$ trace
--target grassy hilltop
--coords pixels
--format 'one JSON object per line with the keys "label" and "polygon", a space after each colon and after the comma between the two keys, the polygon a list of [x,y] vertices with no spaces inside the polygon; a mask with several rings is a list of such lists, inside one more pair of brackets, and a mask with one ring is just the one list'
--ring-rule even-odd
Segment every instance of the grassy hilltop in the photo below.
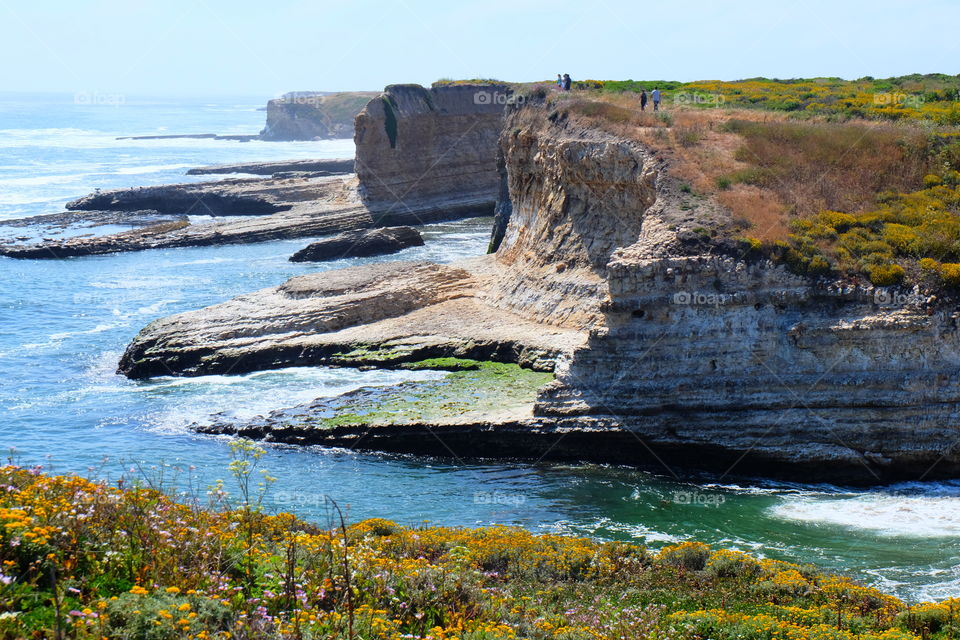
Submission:
{"label": "grassy hilltop", "polygon": [[259,508],[263,487],[257,488],[259,449],[239,441],[231,469],[240,488],[237,502],[231,502],[221,486],[212,488],[207,507],[177,503],[159,491],[142,486],[110,487],[73,476],[53,476],[13,466],[0,468],[0,638],[123,638],[138,639],[297,638],[483,640],[530,638],[541,640],[611,640],[623,638],[682,638],[722,640],[906,640],[954,637],[960,629],[956,601],[913,606],[848,579],[800,566],[690,542],[668,546],[655,553],[639,545],[531,533],[511,528],[464,529],[439,527],[405,528],[384,520],[368,520],[347,526],[334,516],[331,528],[322,528],[287,514],[267,515]]}

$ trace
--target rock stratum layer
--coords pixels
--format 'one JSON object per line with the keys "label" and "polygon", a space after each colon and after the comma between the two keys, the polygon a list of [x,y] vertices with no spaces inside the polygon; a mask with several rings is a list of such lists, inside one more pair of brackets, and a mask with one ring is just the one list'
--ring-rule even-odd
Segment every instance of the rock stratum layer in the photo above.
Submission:
{"label": "rock stratum layer", "polygon": [[[453,424],[447,433],[461,446],[456,455],[506,455],[589,459],[715,469],[721,475],[762,474],[863,484],[960,476],[960,339],[956,314],[915,298],[893,306],[888,291],[817,283],[765,262],[754,263],[710,252],[684,241],[697,226],[727,230],[731,215],[710,200],[685,193],[671,177],[668,159],[652,149],[530,105],[512,112],[502,134],[498,189],[509,193],[510,207],[502,207],[498,253],[451,266],[399,262],[294,279],[285,285],[150,324],[127,349],[120,370],[133,377],[167,374],[187,375],[299,364],[389,364],[446,355],[512,360],[556,371],[556,379],[540,392],[530,417],[492,424]],[[279,440],[427,452],[417,425],[378,425],[369,439],[360,428],[345,427],[325,432],[295,425],[252,434]]]}
{"label": "rock stratum layer", "polygon": [[[59,258],[159,248],[257,242],[278,239],[316,236],[372,227],[415,225],[493,213],[498,191],[495,160],[497,140],[502,126],[503,104],[493,106],[475,96],[494,95],[505,88],[483,84],[427,89],[407,85],[389,88],[358,115],[356,162],[343,160],[294,161],[282,163],[259,163],[198,168],[193,174],[248,172],[271,176],[99,191],[68,204],[70,210],[127,212],[140,218],[144,209],[166,215],[231,217],[227,220],[185,222],[174,226],[153,226],[110,235],[26,243],[0,239],[0,255],[18,258]],[[358,175],[349,178],[337,176],[355,168]],[[387,110],[387,103],[399,106]]]}

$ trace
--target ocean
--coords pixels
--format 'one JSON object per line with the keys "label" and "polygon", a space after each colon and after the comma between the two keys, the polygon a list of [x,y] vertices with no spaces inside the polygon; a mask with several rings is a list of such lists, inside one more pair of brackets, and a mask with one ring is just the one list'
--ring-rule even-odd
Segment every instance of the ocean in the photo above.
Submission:
{"label": "ocean", "polygon": [[[369,262],[403,259],[451,261],[485,252],[491,220],[474,219],[425,227],[426,246],[379,258],[343,260],[325,264],[294,264],[286,259],[310,239],[237,246],[186,248],[62,260],[18,261],[0,256],[0,452],[12,462],[112,481],[130,474],[177,485],[199,495],[221,477],[229,484],[227,439],[196,435],[187,428],[222,413],[242,418],[368,385],[382,385],[431,374],[324,368],[294,368],[241,375],[131,381],[114,373],[119,356],[136,333],[153,319],[227,300],[236,295],[276,285],[293,276]],[[266,506],[323,522],[327,495],[346,508],[351,520],[380,516],[406,524],[483,525],[502,522],[539,531],[631,540],[653,546],[688,539],[837,570],[911,600],[960,596],[960,482],[918,483],[868,490],[745,479],[717,486],[708,475],[678,479],[654,471],[592,465],[501,463],[455,464],[449,460],[271,446],[261,463],[278,479],[267,493]],[[0,220],[62,211],[65,202],[93,190],[205,179],[183,175],[188,168],[205,164],[352,156],[352,140],[312,142],[243,142],[203,139],[115,140],[120,136],[206,133],[253,134],[263,126],[267,96],[232,98],[85,100],[72,95],[0,95]]]}

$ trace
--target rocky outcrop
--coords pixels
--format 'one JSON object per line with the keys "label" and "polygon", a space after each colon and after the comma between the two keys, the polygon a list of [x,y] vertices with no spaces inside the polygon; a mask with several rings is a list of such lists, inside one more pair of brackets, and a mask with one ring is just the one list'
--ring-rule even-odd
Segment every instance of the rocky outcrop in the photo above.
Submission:
{"label": "rocky outcrop", "polygon": [[512,92],[506,85],[488,84],[446,85],[430,89],[415,85],[390,85],[379,98],[370,101],[357,117],[355,139],[357,150],[356,172],[360,182],[359,194],[367,207],[385,214],[433,207],[440,203],[449,210],[478,215],[492,215],[499,189],[496,161],[498,140],[503,124],[504,101]]}
{"label": "rocky outcrop", "polygon": [[292,160],[286,161],[246,163],[214,165],[192,168],[187,171],[187,175],[235,174],[236,173],[271,176],[281,173],[307,173],[317,176],[346,174],[354,172],[354,158],[344,159]]}
{"label": "rocky outcrop", "polygon": [[339,234],[313,243],[291,256],[290,262],[311,262],[335,260],[356,257],[364,257],[394,253],[413,246],[421,246],[425,243],[420,233],[412,227],[391,227],[387,228],[352,231]]}
{"label": "rocky outcrop", "polygon": [[121,358],[120,371],[131,378],[143,378],[161,375],[198,375],[212,373],[232,373],[290,366],[325,364],[352,366],[391,366],[439,356],[452,356],[518,362],[537,368],[551,367],[556,354],[582,338],[573,331],[547,330],[518,316],[489,308],[475,297],[481,282],[492,277],[483,261],[454,267],[422,262],[391,262],[300,276],[278,287],[263,290],[217,305],[155,321],[143,329]]}
{"label": "rocky outcrop", "polygon": [[377,92],[291,92],[278,99],[270,100],[267,106],[267,119],[266,124],[260,135],[264,140],[309,140],[352,137],[354,130],[354,119],[370,99],[378,96]]}
{"label": "rocky outcrop", "polygon": [[[163,212],[180,211],[187,214],[228,218],[192,224],[184,215],[176,216],[177,224],[153,224],[128,231],[105,235],[59,239],[51,238],[38,242],[0,244],[0,255],[16,258],[48,259],[106,254],[115,252],[177,247],[249,243],[280,239],[309,237],[377,226],[369,211],[357,201],[353,181],[334,178],[295,179],[236,179],[207,183],[194,183],[99,192],[69,204],[77,216],[103,210],[140,217],[136,212],[150,205]],[[421,220],[408,217],[415,224]]]}

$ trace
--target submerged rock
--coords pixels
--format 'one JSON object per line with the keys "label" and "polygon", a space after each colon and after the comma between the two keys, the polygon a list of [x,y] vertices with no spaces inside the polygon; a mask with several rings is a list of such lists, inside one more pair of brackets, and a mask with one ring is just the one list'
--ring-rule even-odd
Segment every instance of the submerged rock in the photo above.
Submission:
{"label": "submerged rock", "polygon": [[290,258],[291,262],[328,261],[355,257],[364,257],[394,253],[413,246],[422,246],[424,242],[420,232],[410,227],[391,227],[387,228],[352,231],[339,234],[313,243],[297,252]]}

